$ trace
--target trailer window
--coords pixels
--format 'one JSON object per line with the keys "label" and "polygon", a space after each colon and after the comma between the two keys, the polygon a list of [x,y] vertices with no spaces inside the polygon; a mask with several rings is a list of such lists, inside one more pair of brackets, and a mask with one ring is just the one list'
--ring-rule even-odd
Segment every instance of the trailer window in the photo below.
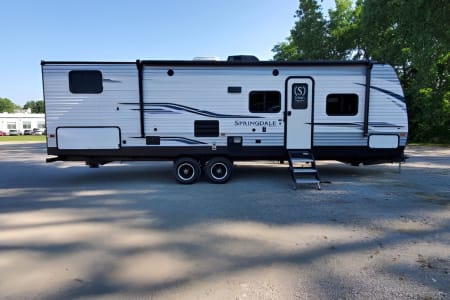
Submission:
{"label": "trailer window", "polygon": [[103,85],[102,74],[100,71],[94,70],[85,70],[81,71],[69,71],[69,88],[71,93],[78,94],[95,94],[102,93],[103,89]]}
{"label": "trailer window", "polygon": [[308,107],[308,84],[304,83],[296,83],[292,85],[292,109],[307,109]]}
{"label": "trailer window", "polygon": [[281,96],[280,92],[276,91],[251,91],[249,97],[249,111],[253,113],[275,113],[280,112],[281,108]]}
{"label": "trailer window", "polygon": [[358,112],[358,95],[354,94],[328,94],[326,101],[326,111],[327,115],[332,116],[355,116]]}

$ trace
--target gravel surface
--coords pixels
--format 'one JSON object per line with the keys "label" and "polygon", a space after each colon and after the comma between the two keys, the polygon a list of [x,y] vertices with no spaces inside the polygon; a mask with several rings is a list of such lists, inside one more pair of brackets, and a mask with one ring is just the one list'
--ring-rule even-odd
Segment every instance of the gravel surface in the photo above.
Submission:
{"label": "gravel surface", "polygon": [[312,186],[303,186],[293,191],[287,166],[272,162],[237,163],[232,180],[224,185],[209,184],[203,179],[197,184],[185,186],[176,183],[172,174],[172,164],[167,162],[111,164],[97,169],[89,169],[81,163],[45,163],[45,145],[41,143],[19,144],[2,143],[0,147],[0,167],[2,171],[0,182],[0,299],[377,299],[450,299],[450,149],[434,147],[408,147],[407,154],[411,157],[398,172],[398,165],[385,165],[354,167],[335,162],[317,162],[321,177],[325,181],[320,192]]}

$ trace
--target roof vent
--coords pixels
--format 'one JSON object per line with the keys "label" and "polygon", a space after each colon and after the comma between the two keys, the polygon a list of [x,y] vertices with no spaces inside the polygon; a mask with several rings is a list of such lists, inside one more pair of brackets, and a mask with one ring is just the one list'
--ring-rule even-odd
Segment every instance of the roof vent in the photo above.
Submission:
{"label": "roof vent", "polygon": [[196,61],[218,61],[219,59],[218,57],[214,56],[209,56],[205,57],[194,57],[193,60]]}
{"label": "roof vent", "polygon": [[250,55],[234,55],[232,56],[228,56],[227,62],[259,62],[259,60],[256,56]]}

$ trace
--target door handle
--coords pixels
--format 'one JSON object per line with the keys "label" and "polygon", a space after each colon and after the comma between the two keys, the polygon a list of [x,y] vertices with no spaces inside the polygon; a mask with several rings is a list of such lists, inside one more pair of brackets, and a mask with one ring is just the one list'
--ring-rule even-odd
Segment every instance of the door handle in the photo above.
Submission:
{"label": "door handle", "polygon": [[284,114],[283,118],[285,123],[287,121],[287,117],[290,116],[291,116],[292,112],[290,111],[285,111]]}

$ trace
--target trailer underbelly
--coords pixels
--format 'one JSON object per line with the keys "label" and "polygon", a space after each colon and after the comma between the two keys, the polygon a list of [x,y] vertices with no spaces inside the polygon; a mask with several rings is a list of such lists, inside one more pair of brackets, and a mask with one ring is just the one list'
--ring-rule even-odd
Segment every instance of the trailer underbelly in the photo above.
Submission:
{"label": "trailer underbelly", "polygon": [[[283,147],[246,147],[239,150],[231,150],[227,147],[218,147],[213,150],[209,147],[123,147],[117,150],[62,150],[55,148],[48,148],[48,154],[57,157],[48,159],[50,162],[55,160],[68,161],[81,161],[103,163],[117,161],[143,161],[174,160],[180,157],[192,157],[202,161],[205,161],[213,157],[220,156],[227,157],[234,161],[267,160],[286,160],[288,156],[287,150]],[[334,160],[351,163],[358,163],[369,164],[389,162],[398,162],[404,160],[404,147],[399,147],[395,149],[371,149],[368,147],[313,147],[312,152],[317,160]]]}

